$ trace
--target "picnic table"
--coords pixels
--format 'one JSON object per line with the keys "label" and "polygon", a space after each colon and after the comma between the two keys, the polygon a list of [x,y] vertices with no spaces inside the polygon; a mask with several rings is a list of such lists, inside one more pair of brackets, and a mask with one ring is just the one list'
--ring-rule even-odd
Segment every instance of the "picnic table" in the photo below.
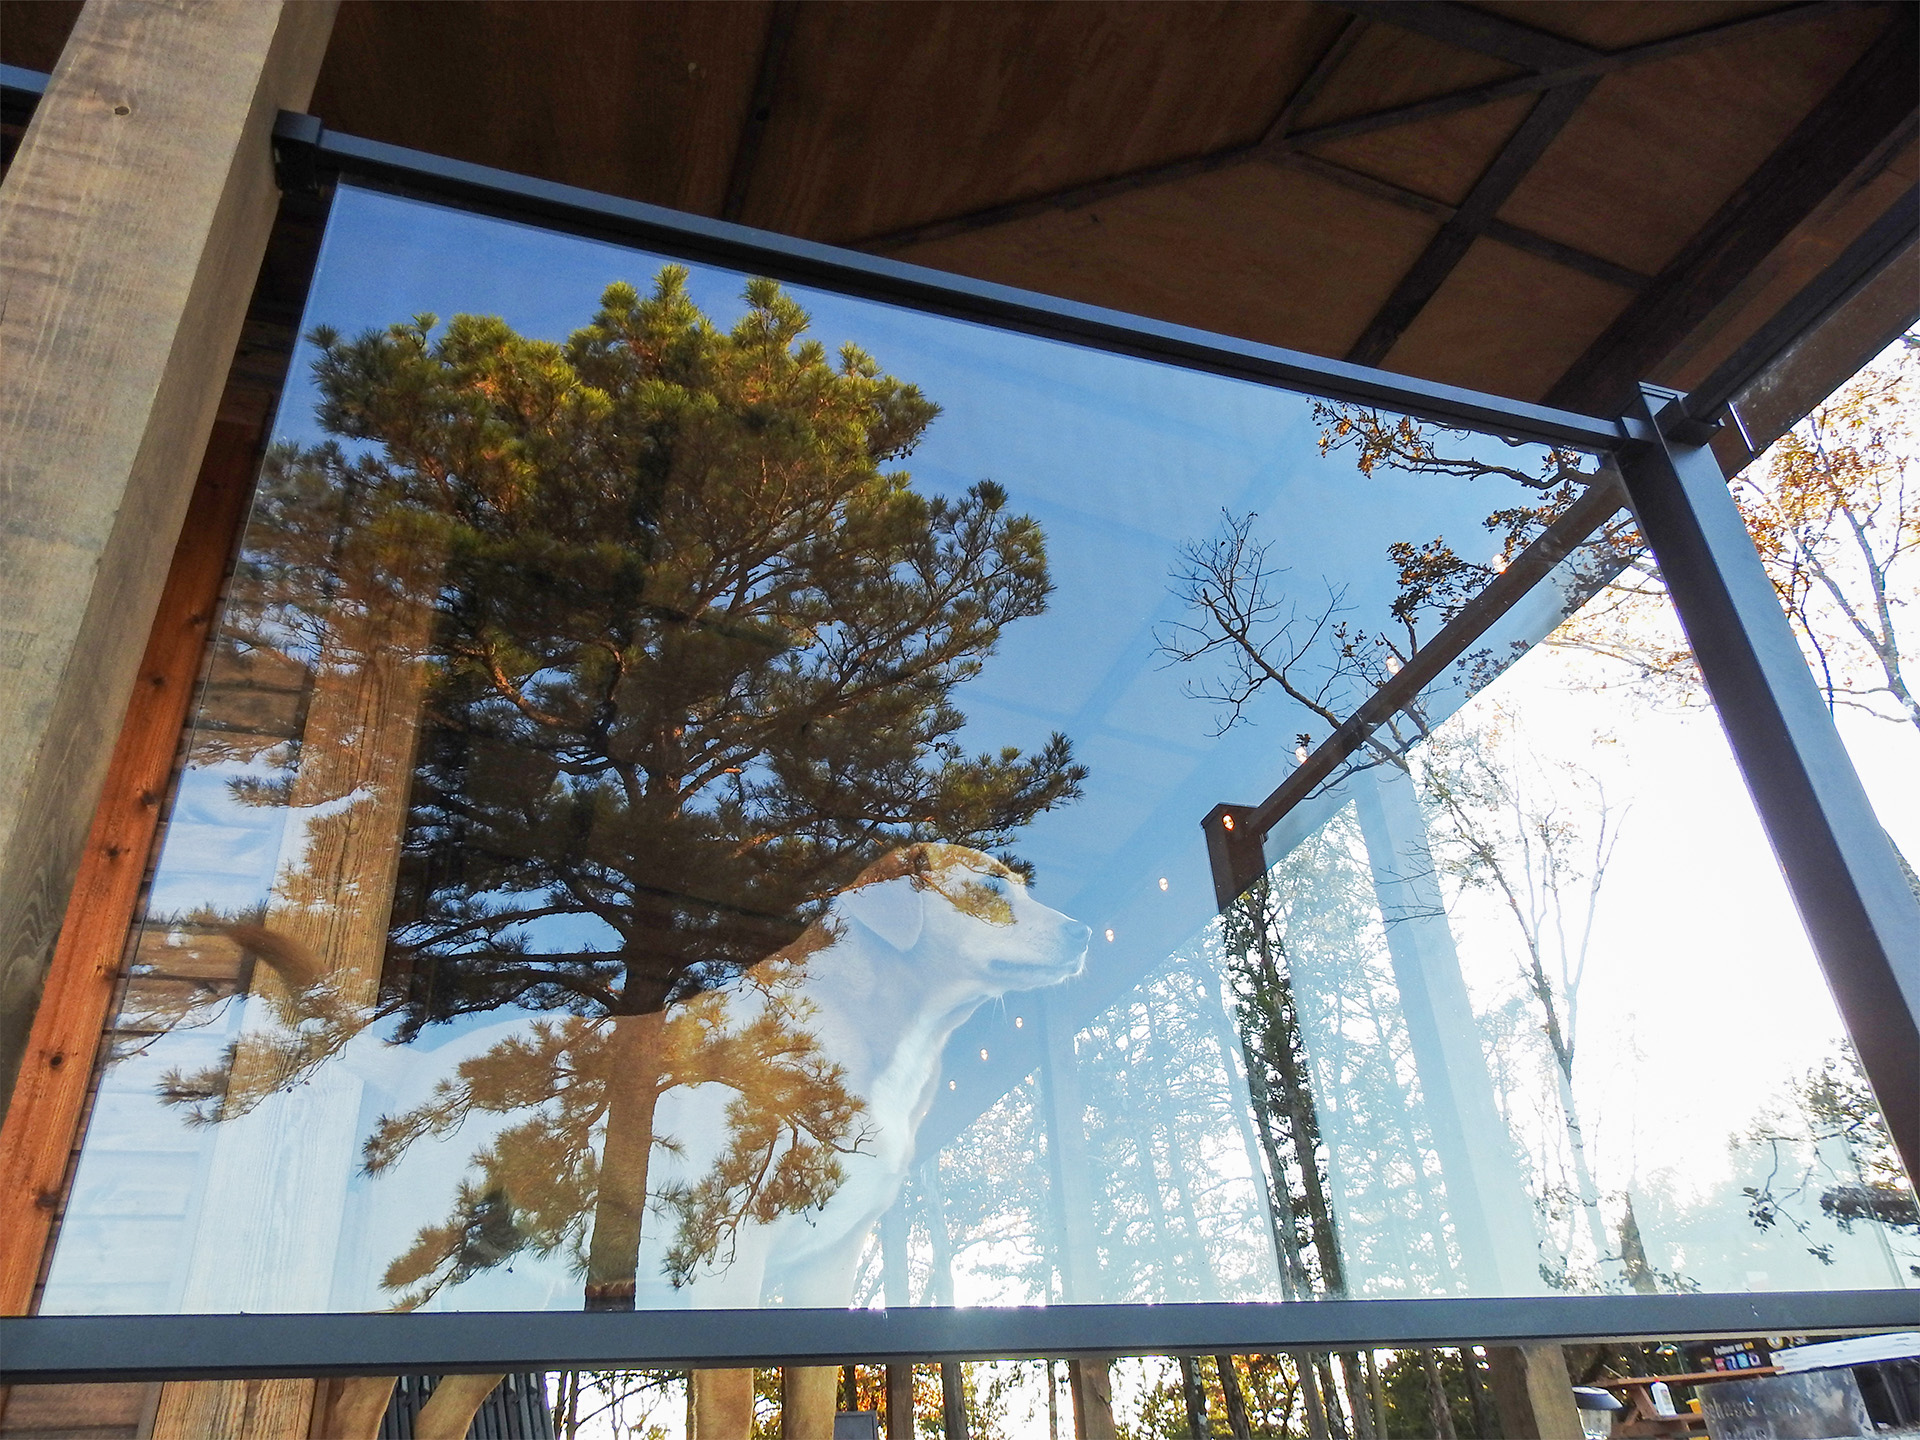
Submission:
{"label": "picnic table", "polygon": [[1670,1388],[1756,1378],[1780,1373],[1778,1367],[1767,1366],[1738,1370],[1696,1372],[1676,1375],[1653,1375],[1618,1378],[1602,1378],[1587,1382],[1596,1387],[1620,1393],[1628,1408],[1615,1413],[1612,1435],[1623,1440],[1641,1440],[1645,1437],[1678,1437],[1705,1434],[1705,1420],[1699,1413],[1683,1410],[1672,1416],[1661,1416],[1655,1408],[1651,1396],[1651,1385],[1664,1381]]}

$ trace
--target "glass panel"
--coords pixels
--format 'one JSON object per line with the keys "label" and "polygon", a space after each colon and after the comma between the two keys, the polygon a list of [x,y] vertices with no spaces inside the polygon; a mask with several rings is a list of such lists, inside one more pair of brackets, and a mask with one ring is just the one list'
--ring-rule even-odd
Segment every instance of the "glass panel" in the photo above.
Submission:
{"label": "glass panel", "polygon": [[[1633,546],[1617,524],[1516,605],[1379,742],[1268,837],[1268,875],[1221,918],[1199,823],[1220,802],[1256,803],[1581,490],[1593,461],[832,295],[809,293],[368,191],[342,188],[199,705],[42,1307],[46,1312],[590,1308],[1220,1299],[1905,1282],[1903,1241],[1846,1197],[1874,1183],[1872,1121],[1839,1069],[1838,1026],[1708,713],[1603,681],[1613,578]],[[1531,989],[1499,885],[1518,873],[1547,979]],[[1557,1083],[1544,999],[1576,1049],[1569,1087]],[[1558,973],[1562,935],[1585,938],[1585,974]]]}
{"label": "glass panel", "polygon": [[1875,359],[1736,479],[1733,490],[1869,795],[1911,875],[1920,856],[1920,697],[1920,458],[1920,347],[1905,336]]}

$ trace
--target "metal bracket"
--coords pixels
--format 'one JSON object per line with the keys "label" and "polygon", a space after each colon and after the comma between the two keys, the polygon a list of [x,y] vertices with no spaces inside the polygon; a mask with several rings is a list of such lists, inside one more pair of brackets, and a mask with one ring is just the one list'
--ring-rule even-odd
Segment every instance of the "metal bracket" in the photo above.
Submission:
{"label": "metal bracket", "polygon": [[313,115],[282,110],[279,114],[272,135],[273,158],[277,183],[284,194],[319,195],[323,188],[317,159],[325,125]]}

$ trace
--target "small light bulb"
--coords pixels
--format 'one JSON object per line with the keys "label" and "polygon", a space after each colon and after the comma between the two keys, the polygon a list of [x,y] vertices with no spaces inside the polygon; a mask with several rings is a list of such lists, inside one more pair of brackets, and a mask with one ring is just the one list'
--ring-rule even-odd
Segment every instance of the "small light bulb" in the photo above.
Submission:
{"label": "small light bulb", "polygon": [[957,1081],[949,1080],[949,1091],[957,1091]]}
{"label": "small light bulb", "polygon": [[1115,933],[1113,929],[1109,928],[1105,932],[1105,938],[1111,944],[1115,938]]}
{"label": "small light bulb", "polygon": [[980,1058],[984,1063],[989,1057],[989,1052],[984,1048],[979,1052]]}
{"label": "small light bulb", "polygon": [[1223,817],[1222,824],[1224,829],[1230,831],[1235,828],[1235,824],[1234,817],[1230,814]]}
{"label": "small light bulb", "polygon": [[1158,882],[1159,889],[1164,892],[1169,889],[1169,880],[1165,877],[1161,877]]}
{"label": "small light bulb", "polygon": [[1309,751],[1305,744],[1296,746],[1295,752],[1296,760],[1303,765],[1309,757]]}
{"label": "small light bulb", "polygon": [[1397,675],[1402,670],[1402,664],[1398,657],[1390,654],[1386,659],[1385,666],[1390,675]]}
{"label": "small light bulb", "polygon": [[1016,1028],[1023,1028],[1024,1024],[1024,1018],[1016,1015],[1015,1020],[1015,1024]]}
{"label": "small light bulb", "polygon": [[1507,568],[1508,562],[1505,554],[1501,554],[1495,556],[1491,562],[1491,568],[1497,573],[1504,573]]}

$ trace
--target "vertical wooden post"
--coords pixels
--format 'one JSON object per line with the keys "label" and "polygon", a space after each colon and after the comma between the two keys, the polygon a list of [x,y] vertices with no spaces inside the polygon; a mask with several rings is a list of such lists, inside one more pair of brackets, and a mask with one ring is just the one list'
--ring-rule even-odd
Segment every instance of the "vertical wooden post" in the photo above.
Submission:
{"label": "vertical wooden post", "polygon": [[209,0],[189,7],[152,0],[88,0],[0,193],[0,486],[9,522],[0,535],[0,1100],[10,1097],[68,897],[188,502],[277,204],[269,136],[278,109],[305,107],[332,26],[333,0]]}
{"label": "vertical wooden post", "polygon": [[784,1366],[781,1372],[781,1440],[832,1440],[839,1372],[834,1366]]}
{"label": "vertical wooden post", "polygon": [[1508,1436],[1536,1437],[1540,1440],[1579,1440],[1583,1433],[1563,1352],[1558,1345],[1487,1346],[1488,1368],[1502,1432]]}
{"label": "vertical wooden post", "polygon": [[885,1398],[886,1428],[888,1440],[913,1440],[916,1428],[915,1422],[913,1386],[913,1367],[907,1363],[889,1363],[885,1368]]}

